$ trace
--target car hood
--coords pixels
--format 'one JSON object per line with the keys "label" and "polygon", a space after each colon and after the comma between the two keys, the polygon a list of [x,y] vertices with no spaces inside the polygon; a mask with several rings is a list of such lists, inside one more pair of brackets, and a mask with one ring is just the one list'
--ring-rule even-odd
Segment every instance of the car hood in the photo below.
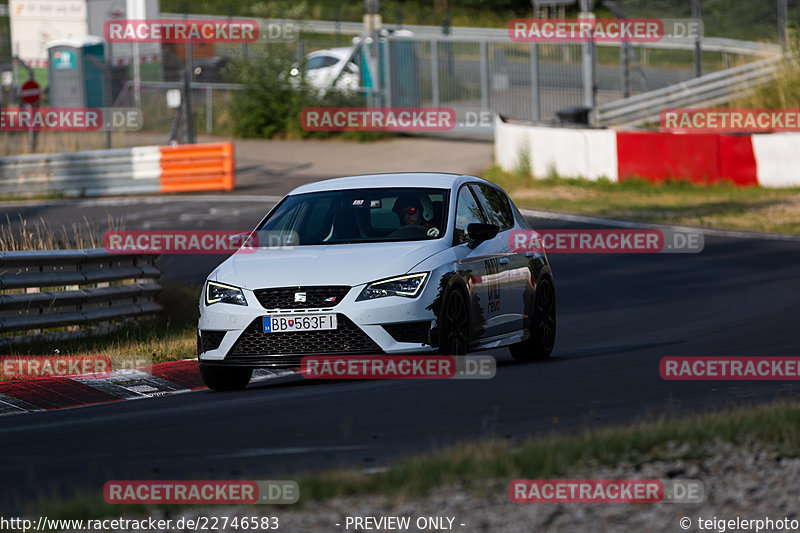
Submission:
{"label": "car hood", "polygon": [[208,278],[224,283],[249,289],[277,287],[321,285],[346,285],[353,286],[406,273],[417,264],[446,247],[443,238],[435,241],[425,241],[394,243],[376,243],[300,246],[288,248],[262,248],[248,252],[239,251],[222,263]]}

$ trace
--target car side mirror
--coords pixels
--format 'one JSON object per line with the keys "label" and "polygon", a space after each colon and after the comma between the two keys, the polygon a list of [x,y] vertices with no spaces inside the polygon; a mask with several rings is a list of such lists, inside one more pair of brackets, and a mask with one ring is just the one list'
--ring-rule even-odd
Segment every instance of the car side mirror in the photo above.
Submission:
{"label": "car side mirror", "polygon": [[228,243],[231,248],[234,249],[242,247],[249,243],[253,234],[252,232],[242,232],[244,233],[239,233],[228,236]]}
{"label": "car side mirror", "polygon": [[500,230],[499,226],[492,224],[476,223],[472,223],[467,226],[468,247],[472,249],[476,248],[481,243],[487,240],[494,238]]}

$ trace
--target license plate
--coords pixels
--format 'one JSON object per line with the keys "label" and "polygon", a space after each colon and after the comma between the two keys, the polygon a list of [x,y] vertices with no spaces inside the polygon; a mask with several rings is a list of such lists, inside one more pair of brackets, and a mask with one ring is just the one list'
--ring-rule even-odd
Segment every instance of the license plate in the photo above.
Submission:
{"label": "license plate", "polygon": [[335,314],[325,314],[323,315],[293,316],[267,316],[263,317],[263,333],[309,331],[334,330],[337,328],[337,318]]}

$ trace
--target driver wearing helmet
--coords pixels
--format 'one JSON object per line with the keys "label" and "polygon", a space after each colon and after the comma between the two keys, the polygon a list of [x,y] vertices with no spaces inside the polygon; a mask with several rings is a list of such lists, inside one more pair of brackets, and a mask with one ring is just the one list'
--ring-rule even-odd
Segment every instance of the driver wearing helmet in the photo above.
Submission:
{"label": "driver wearing helmet", "polygon": [[393,210],[397,215],[402,227],[409,226],[420,226],[425,228],[427,235],[431,237],[437,237],[440,231],[430,223],[433,218],[433,206],[429,199],[425,198],[427,200],[427,209],[419,198],[412,196],[401,196],[395,203]]}

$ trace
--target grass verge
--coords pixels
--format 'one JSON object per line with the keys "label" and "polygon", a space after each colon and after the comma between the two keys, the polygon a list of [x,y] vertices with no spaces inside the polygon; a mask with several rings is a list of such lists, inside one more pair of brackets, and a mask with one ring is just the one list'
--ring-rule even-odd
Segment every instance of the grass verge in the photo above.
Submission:
{"label": "grass verge", "polygon": [[[384,472],[370,474],[350,469],[307,474],[295,477],[300,486],[301,500],[295,508],[337,497],[369,495],[381,495],[401,500],[422,497],[440,487],[457,486],[477,494],[504,492],[509,482],[516,478],[550,478],[576,472],[587,474],[596,466],[630,464],[633,478],[638,465],[655,461],[682,460],[692,461],[711,456],[720,443],[728,443],[749,450],[766,448],[781,456],[793,457],[800,454],[800,402],[777,402],[758,406],[732,408],[686,417],[671,415],[640,423],[584,430],[569,434],[553,434],[529,440],[520,444],[498,439],[477,443],[466,443],[395,463]],[[73,502],[43,502],[40,512],[51,518],[90,518],[151,512],[154,508],[107,505],[99,496],[84,495]],[[175,512],[179,506],[160,506],[163,511]]]}
{"label": "grass verge", "polygon": [[760,187],[738,187],[727,183],[699,186],[686,181],[671,180],[657,185],[645,180],[632,180],[616,183],[606,180],[593,181],[558,177],[554,175],[541,179],[534,178],[524,172],[506,172],[495,165],[482,173],[483,177],[500,185],[508,192],[519,207],[592,215],[647,222],[800,235],[800,188],[772,189]]}

